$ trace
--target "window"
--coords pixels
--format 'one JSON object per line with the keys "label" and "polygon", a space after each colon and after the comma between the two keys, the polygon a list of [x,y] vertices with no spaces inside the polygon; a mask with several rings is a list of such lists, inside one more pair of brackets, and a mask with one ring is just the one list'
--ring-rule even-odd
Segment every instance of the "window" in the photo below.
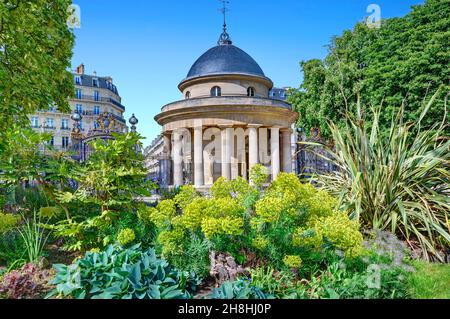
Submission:
{"label": "window", "polygon": [[38,117],[31,117],[31,125],[33,128],[37,128],[39,126],[39,122]]}
{"label": "window", "polygon": [[53,128],[54,126],[54,124],[53,126],[54,122],[53,118],[47,118],[46,121],[46,127],[49,128]]}
{"label": "window", "polygon": [[62,146],[65,150],[66,149],[69,147],[69,138],[68,136],[64,136],[63,138],[62,136]]}
{"label": "window", "polygon": [[99,115],[100,113],[100,106],[94,106],[94,115]]}
{"label": "window", "polygon": [[99,101],[100,100],[100,96],[99,91],[94,91],[94,99],[95,101]]}
{"label": "window", "polygon": [[78,114],[82,114],[83,110],[83,108],[81,104],[77,104],[76,107],[76,111]]}
{"label": "window", "polygon": [[78,99],[82,99],[82,90],[80,89],[76,89],[76,98]]}
{"label": "window", "polygon": [[94,121],[94,128],[96,131],[99,127],[99,123],[96,121]]}
{"label": "window", "polygon": [[49,142],[50,145],[53,146],[54,146],[54,136],[52,136],[50,141]]}
{"label": "window", "polygon": [[249,87],[247,90],[247,96],[250,97],[254,97],[255,95],[255,89],[253,87]]}
{"label": "window", "polygon": [[211,91],[211,96],[214,97],[220,97],[222,95],[221,92],[221,88],[217,86],[216,86],[212,88]]}
{"label": "window", "polygon": [[79,76],[75,76],[75,84],[77,85],[81,85],[81,77]]}
{"label": "window", "polygon": [[185,98],[188,99],[189,99],[191,98],[191,94],[189,90],[188,92],[186,92]]}
{"label": "window", "polygon": [[61,128],[64,129],[68,129],[69,127],[69,120],[67,119],[62,119],[62,123]]}
{"label": "window", "polygon": [[92,85],[95,87],[99,87],[99,83],[98,79],[94,78],[92,81]]}

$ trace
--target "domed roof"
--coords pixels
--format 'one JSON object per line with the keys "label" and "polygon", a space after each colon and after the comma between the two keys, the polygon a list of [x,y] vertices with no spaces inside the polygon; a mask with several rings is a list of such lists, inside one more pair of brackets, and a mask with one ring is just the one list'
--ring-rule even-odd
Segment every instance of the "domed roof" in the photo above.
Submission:
{"label": "domed roof", "polygon": [[232,45],[231,42],[224,42],[210,49],[197,60],[191,68],[187,76],[188,79],[212,75],[221,75],[238,74],[251,75],[261,77],[266,77],[263,71],[256,61],[248,54],[236,46]]}

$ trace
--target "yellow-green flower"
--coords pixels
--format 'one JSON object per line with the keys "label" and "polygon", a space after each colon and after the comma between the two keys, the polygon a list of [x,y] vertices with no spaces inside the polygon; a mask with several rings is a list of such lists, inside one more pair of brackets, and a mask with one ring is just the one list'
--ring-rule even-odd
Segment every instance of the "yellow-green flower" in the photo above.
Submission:
{"label": "yellow-green flower", "polygon": [[182,219],[178,222],[181,224],[187,229],[194,230],[200,228],[202,221],[206,216],[205,212],[207,208],[210,204],[210,200],[203,198],[196,198],[193,202],[188,205],[183,212]]}
{"label": "yellow-green flower", "polygon": [[4,233],[10,230],[16,226],[20,218],[11,214],[5,214],[0,212],[0,234]]}
{"label": "yellow-green flower", "polygon": [[174,201],[179,208],[183,210],[191,203],[194,199],[199,197],[199,195],[195,189],[192,185],[185,185],[180,188],[180,192],[174,197]]}
{"label": "yellow-green flower", "polygon": [[273,197],[264,197],[257,202],[255,206],[255,212],[264,222],[268,223],[272,223],[277,221],[280,217],[283,206],[283,202],[282,199]]}
{"label": "yellow-green flower", "polygon": [[283,258],[283,261],[286,266],[287,266],[291,268],[298,268],[301,266],[302,262],[301,258],[298,256],[292,255],[288,255]]}
{"label": "yellow-green flower", "polygon": [[128,229],[123,229],[123,230],[119,232],[117,239],[120,245],[124,246],[134,241],[136,237],[134,230],[127,228]]}
{"label": "yellow-green flower", "polygon": [[270,241],[266,238],[262,236],[256,236],[252,241],[252,246],[257,249],[259,250],[263,250],[267,248],[270,243]]}
{"label": "yellow-green flower", "polygon": [[161,228],[168,226],[170,223],[171,219],[175,217],[176,213],[176,206],[174,201],[172,200],[163,200],[157,205],[156,209],[154,208],[150,208],[149,211],[151,221],[158,227]]}

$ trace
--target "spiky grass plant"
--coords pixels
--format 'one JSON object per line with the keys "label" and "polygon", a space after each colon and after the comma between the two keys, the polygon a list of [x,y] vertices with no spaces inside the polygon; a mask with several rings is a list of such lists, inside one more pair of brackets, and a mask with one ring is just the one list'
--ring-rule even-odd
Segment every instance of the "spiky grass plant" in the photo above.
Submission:
{"label": "spiky grass plant", "polygon": [[28,219],[24,217],[24,222],[22,226],[20,226],[18,230],[24,242],[27,259],[28,262],[33,263],[38,263],[43,255],[45,246],[47,243],[50,233],[45,234],[45,230],[41,223],[41,216],[34,211],[32,219]]}
{"label": "spiky grass plant", "polygon": [[[380,109],[371,109],[373,120],[370,124],[364,120],[359,102],[357,106],[357,114],[354,119],[347,115],[347,124],[342,128],[338,128],[334,123],[329,124],[334,142],[334,147],[326,149],[328,156],[318,155],[330,161],[338,167],[338,171],[327,173],[318,172],[314,178],[325,189],[339,198],[341,206],[368,228],[389,230],[408,242],[413,247],[419,245],[425,259],[437,259],[443,261],[445,257],[439,253],[439,248],[450,246],[450,225],[449,221],[450,203],[450,138],[445,133],[447,116],[443,114],[444,120],[427,130],[420,128],[421,122],[434,102],[436,94],[425,107],[418,121],[414,123],[404,123],[403,118],[403,107],[392,121],[388,136],[381,135],[379,122],[380,116]],[[316,147],[320,144],[304,143]]]}

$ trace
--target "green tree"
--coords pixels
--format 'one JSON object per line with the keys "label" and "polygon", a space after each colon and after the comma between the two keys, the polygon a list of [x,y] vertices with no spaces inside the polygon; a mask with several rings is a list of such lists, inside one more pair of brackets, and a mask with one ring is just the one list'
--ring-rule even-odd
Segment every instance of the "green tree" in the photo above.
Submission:
{"label": "green tree", "polygon": [[70,72],[70,63],[74,41],[74,37],[67,25],[67,20],[70,14],[69,6],[72,0],[1,0],[0,5],[0,114],[2,114],[0,124],[0,153],[8,141],[3,134],[16,122],[28,125],[27,114],[33,113],[38,109],[46,109],[52,105],[63,111],[69,111],[67,98],[74,94],[73,82]]}
{"label": "green tree", "polygon": [[422,123],[426,127],[430,127],[443,118],[445,99],[450,89],[449,82],[450,72],[450,0],[428,0],[422,5],[414,6],[411,12],[404,17],[384,20],[380,29],[370,29],[363,23],[358,23],[353,30],[347,30],[341,36],[333,38],[329,47],[329,53],[324,60],[313,60],[300,62],[304,76],[304,81],[299,89],[290,91],[290,101],[300,114],[298,125],[307,131],[319,126],[325,139],[331,135],[327,122],[331,121],[339,127],[343,127],[345,120],[344,112],[355,113],[358,95],[363,105],[386,105],[382,110],[379,124],[384,135],[388,132],[391,119],[397,112],[404,101],[405,107],[405,121],[417,121],[423,108],[424,102],[436,92],[440,86],[445,86]]}

